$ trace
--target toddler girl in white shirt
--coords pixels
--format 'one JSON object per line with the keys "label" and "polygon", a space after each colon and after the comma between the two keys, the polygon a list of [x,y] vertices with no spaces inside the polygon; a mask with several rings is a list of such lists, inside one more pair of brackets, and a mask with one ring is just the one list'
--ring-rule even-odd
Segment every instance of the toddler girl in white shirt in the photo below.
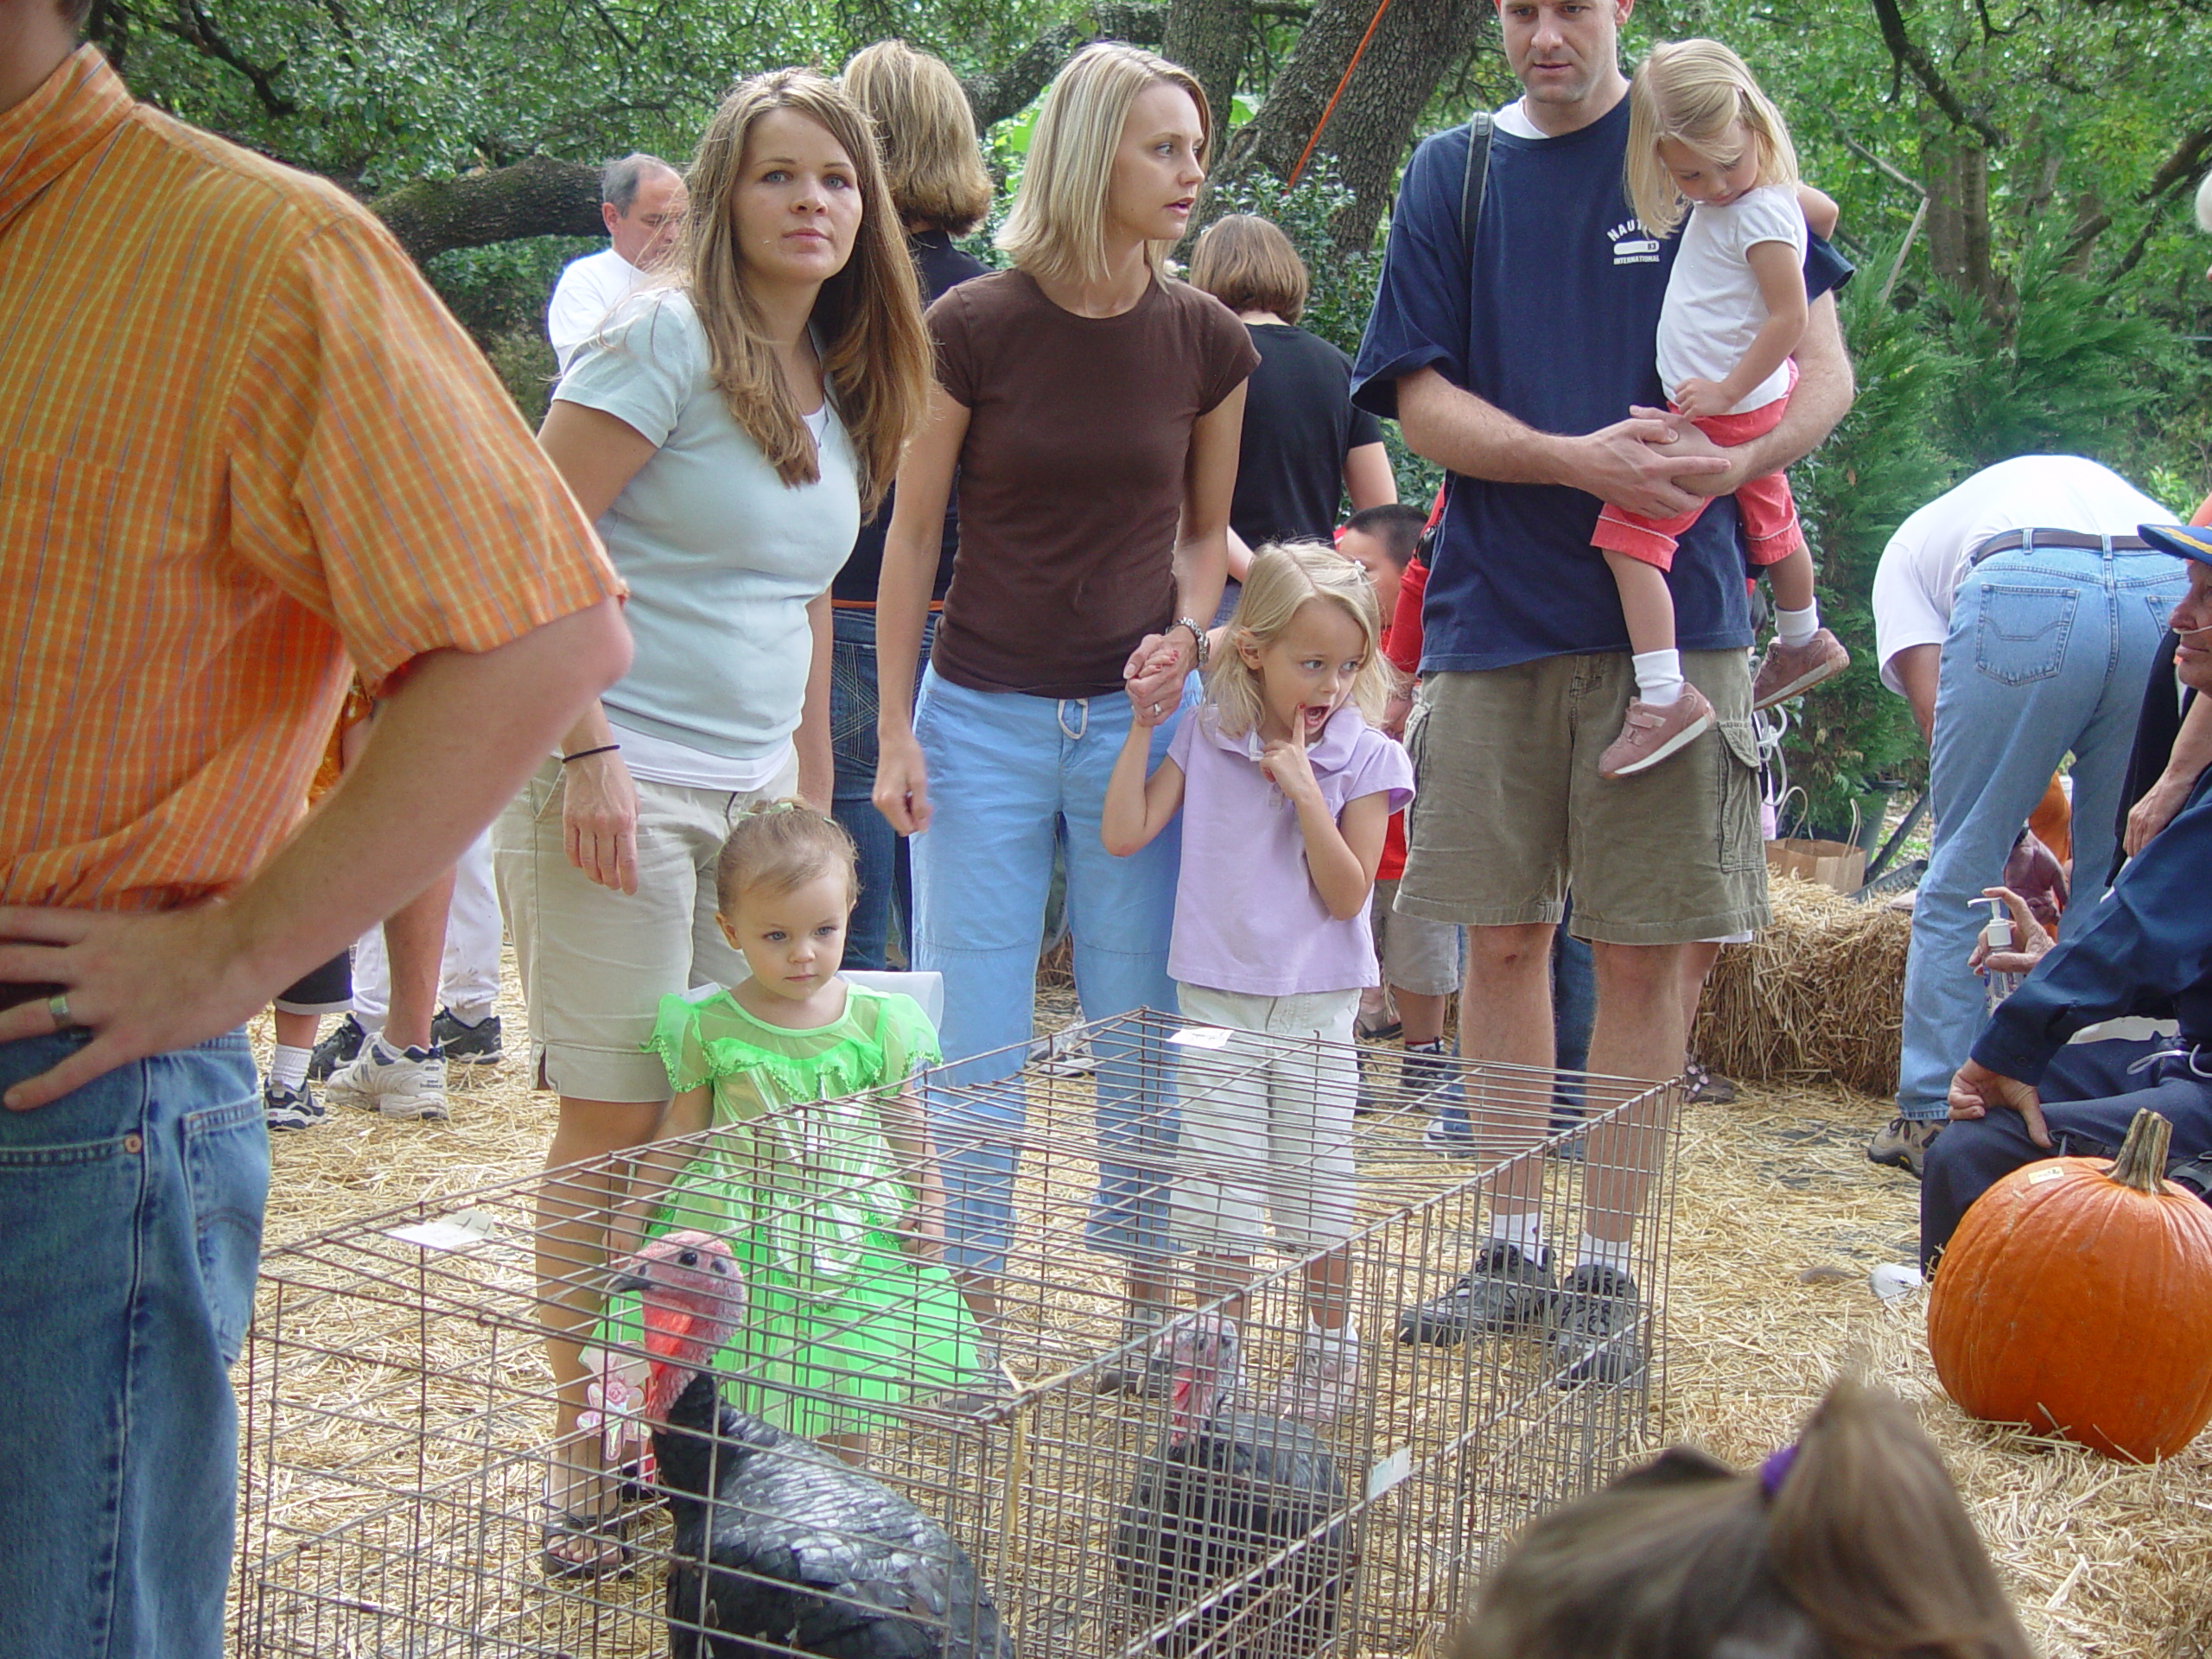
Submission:
{"label": "toddler girl in white shirt", "polygon": [[[1632,79],[1626,172],[1630,198],[1647,230],[1663,238],[1687,218],[1656,334],[1659,372],[1675,410],[1725,448],[1768,433],[1781,421],[1796,372],[1790,359],[1809,315],[1802,273],[1808,220],[1824,234],[1834,229],[1838,211],[1830,199],[1798,183],[1794,149],[1781,115],[1734,52],[1715,41],[1692,40],[1656,46]],[[1622,733],[1600,760],[1601,777],[1635,775],[1679,752],[1712,723],[1711,705],[1682,676],[1666,574],[1680,533],[1700,516],[1701,507],[1671,519],[1650,519],[1608,504],[1592,534],[1618,584],[1637,682]],[[1747,480],[1735,491],[1752,563],[1769,570],[1775,592],[1778,635],[1755,677],[1753,708],[1766,708],[1840,671],[1851,660],[1843,645],[1819,624],[1812,565],[1786,478],[1778,471]]]}

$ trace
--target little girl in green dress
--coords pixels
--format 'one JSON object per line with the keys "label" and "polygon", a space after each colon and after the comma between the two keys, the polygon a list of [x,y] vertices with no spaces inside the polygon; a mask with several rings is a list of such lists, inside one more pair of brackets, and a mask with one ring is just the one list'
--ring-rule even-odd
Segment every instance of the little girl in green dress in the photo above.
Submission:
{"label": "little girl in green dress", "polygon": [[[935,1260],[941,1244],[943,1191],[912,1077],[941,1058],[931,1023],[911,997],[855,986],[838,976],[849,912],[857,895],[855,848],[842,826],[798,803],[777,803],[741,819],[721,855],[717,873],[718,923],[753,972],[743,982],[664,997],[649,1046],[664,1061],[676,1093],[663,1134],[671,1138],[712,1127],[722,1131],[708,1141],[641,1157],[641,1179],[663,1180],[645,1235],[695,1228],[726,1237],[748,1282],[748,1317],[715,1361],[730,1403],[860,1460],[886,1408],[912,1400],[990,1388],[976,1330],[951,1278]],[[611,1351],[597,1389],[611,1467],[636,1457],[643,1427],[620,1419],[626,1382]],[[635,1307],[611,1305],[605,1337],[635,1342]]]}

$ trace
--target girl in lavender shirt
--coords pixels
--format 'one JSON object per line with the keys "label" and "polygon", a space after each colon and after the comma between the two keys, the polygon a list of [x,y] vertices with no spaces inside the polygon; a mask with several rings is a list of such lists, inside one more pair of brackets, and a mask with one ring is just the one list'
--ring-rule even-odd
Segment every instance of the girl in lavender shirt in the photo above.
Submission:
{"label": "girl in lavender shirt", "polygon": [[1403,748],[1376,728],[1395,673],[1380,652],[1377,603],[1363,571],[1328,547],[1298,543],[1265,547],[1255,556],[1238,606],[1206,675],[1206,702],[1180,726],[1161,765],[1147,779],[1147,731],[1134,724],[1107,787],[1101,836],[1109,852],[1124,857],[1147,845],[1182,810],[1181,864],[1168,965],[1185,1016],[1230,1033],[1220,1048],[1185,1047],[1179,1065],[1183,1124],[1173,1214],[1179,1239],[1194,1252],[1198,1303],[1230,1295],[1229,1317],[1238,1319],[1269,1217],[1278,1248],[1306,1258],[1307,1331],[1295,1369],[1267,1403],[1274,1414],[1325,1422],[1342,1411],[1357,1379],[1357,1335],[1347,1327],[1344,1242],[1352,1231],[1355,1198],[1351,1139],[1357,1080],[1352,1031],[1361,989],[1378,982],[1367,908],[1389,817],[1412,798],[1414,770]]}

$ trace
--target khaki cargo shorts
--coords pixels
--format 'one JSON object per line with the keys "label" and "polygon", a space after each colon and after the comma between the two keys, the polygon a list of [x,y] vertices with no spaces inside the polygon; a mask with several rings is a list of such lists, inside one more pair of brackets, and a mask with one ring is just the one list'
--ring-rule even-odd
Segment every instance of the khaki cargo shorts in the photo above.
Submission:
{"label": "khaki cargo shorts", "polygon": [[1714,706],[1716,726],[1681,752],[1643,774],[1607,782],[1598,776],[1599,755],[1618,733],[1635,684],[1627,652],[1558,656],[1487,671],[1434,673],[1424,678],[1405,740],[1416,767],[1418,791],[1408,814],[1408,858],[1395,906],[1403,914],[1480,926],[1559,922],[1573,890],[1572,933],[1596,942],[1630,944],[1690,943],[1743,932],[1769,923],[1756,752],[1750,723],[1750,679],[1745,651],[1682,652],[1685,676]]}

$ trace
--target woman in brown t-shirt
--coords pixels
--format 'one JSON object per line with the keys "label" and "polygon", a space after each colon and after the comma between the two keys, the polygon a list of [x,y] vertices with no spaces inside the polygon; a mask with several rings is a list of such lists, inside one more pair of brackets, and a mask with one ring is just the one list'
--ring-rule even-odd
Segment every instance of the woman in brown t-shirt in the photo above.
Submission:
{"label": "woman in brown t-shirt", "polygon": [[[1105,854],[1098,833],[1106,782],[1132,717],[1155,725],[1154,760],[1164,753],[1202,638],[1221,592],[1247,377],[1258,359],[1245,329],[1222,304],[1160,270],[1197,201],[1210,130],[1205,96],[1189,73],[1139,48],[1102,43],[1077,55],[1049,90],[1001,245],[1016,268],[963,283],[930,308],[940,382],[900,473],[879,591],[880,760],[874,802],[898,830],[914,836],[915,966],[944,976],[944,1045],[949,1083],[992,1082],[1017,1071],[1032,1030],[1033,982],[1056,840],[1064,842],[1077,994],[1087,1019],[1176,1006],[1166,967],[1179,847],[1173,831],[1126,861]],[[1014,1160],[1004,1137],[1024,1109],[1010,1091],[991,1124],[938,1114],[950,1201],[950,1262],[988,1324],[1009,1232]],[[1160,1166],[1103,1167],[1090,1242],[1129,1259],[1133,1309],[1148,1318],[1160,1306],[1165,1209]],[[1156,1153],[1165,1103],[1136,1086],[1133,1051],[1095,1043],[1101,1139]],[[947,493],[957,467],[961,498],[960,543],[931,659],[911,722],[908,699]]]}

